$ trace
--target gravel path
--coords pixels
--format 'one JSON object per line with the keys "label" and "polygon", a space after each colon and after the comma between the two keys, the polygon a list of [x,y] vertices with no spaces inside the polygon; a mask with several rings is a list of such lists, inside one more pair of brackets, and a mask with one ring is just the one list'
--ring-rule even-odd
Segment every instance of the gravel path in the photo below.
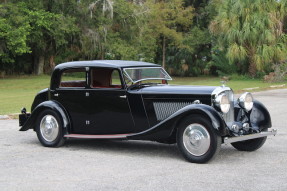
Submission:
{"label": "gravel path", "polygon": [[271,113],[274,128],[278,128],[278,134],[274,137],[270,137],[262,148],[255,152],[239,152],[229,145],[223,145],[220,153],[214,160],[207,164],[194,164],[186,162],[180,154],[175,145],[165,145],[153,142],[135,141],[110,141],[88,140],[70,140],[61,148],[46,148],[40,145],[35,134],[32,130],[19,133],[18,120],[0,120],[0,191],[13,190],[27,191],[36,190],[46,191],[57,190],[134,190],[213,190],[250,190],[254,191],[271,190],[287,191],[287,89],[254,93],[254,97],[264,103]]}

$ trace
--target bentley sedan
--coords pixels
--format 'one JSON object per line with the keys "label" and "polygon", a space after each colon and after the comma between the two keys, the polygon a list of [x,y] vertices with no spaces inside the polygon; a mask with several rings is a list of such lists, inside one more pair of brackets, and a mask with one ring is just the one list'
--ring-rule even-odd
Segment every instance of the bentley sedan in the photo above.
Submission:
{"label": "bentley sedan", "polygon": [[268,111],[263,104],[253,98],[252,94],[247,92],[242,94],[238,99],[234,99],[234,95],[232,89],[223,85],[218,87],[208,86],[183,86],[169,85],[168,82],[172,79],[166,71],[159,65],[145,62],[112,60],[99,60],[95,61],[84,61],[70,62],[57,65],[52,73],[50,87],[39,92],[36,96],[32,105],[31,113],[27,113],[24,107],[19,117],[20,131],[32,129],[36,132],[41,145],[48,147],[59,147],[70,138],[95,139],[147,140],[168,144],[176,144],[185,159],[195,163],[204,163],[210,160],[219,152],[221,145],[231,143],[233,147],[241,151],[254,151],[258,149],[265,143],[267,136],[276,134],[276,129],[271,129],[271,119]]}

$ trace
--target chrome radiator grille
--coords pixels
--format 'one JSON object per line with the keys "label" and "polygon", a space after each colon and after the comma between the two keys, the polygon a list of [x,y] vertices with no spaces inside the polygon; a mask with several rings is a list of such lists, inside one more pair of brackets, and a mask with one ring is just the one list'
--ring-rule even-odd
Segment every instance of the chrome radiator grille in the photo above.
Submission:
{"label": "chrome radiator grille", "polygon": [[230,103],[230,109],[228,113],[224,114],[223,113],[223,118],[228,126],[232,126],[231,125],[234,121],[234,109],[233,98],[234,100],[233,96],[233,92],[231,90],[227,90],[223,92],[228,96]]}
{"label": "chrome radiator grille", "polygon": [[165,119],[180,109],[181,109],[186,106],[192,104],[191,102],[153,102],[153,104],[155,111],[156,117],[158,121],[161,121]]}

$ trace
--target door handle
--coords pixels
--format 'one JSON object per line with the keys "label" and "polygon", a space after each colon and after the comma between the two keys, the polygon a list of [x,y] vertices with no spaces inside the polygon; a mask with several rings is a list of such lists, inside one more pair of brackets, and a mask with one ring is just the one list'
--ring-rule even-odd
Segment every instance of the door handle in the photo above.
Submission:
{"label": "door handle", "polygon": [[60,96],[59,95],[59,93],[58,93],[54,90],[50,90],[50,93],[56,97]]}

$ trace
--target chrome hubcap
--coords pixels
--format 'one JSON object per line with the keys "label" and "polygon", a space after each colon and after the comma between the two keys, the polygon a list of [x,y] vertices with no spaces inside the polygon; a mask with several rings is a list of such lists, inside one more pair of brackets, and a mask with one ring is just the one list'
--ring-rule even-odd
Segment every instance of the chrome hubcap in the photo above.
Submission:
{"label": "chrome hubcap", "polygon": [[50,142],[54,141],[57,137],[59,132],[59,126],[57,121],[55,117],[51,115],[47,115],[43,117],[40,123],[40,131],[42,136],[46,141]]}
{"label": "chrome hubcap", "polygon": [[186,128],[183,134],[183,142],[184,146],[189,153],[196,156],[201,156],[205,154],[208,150],[210,146],[210,136],[206,128],[200,124],[198,124],[194,123],[196,124],[191,124],[188,126]]}

